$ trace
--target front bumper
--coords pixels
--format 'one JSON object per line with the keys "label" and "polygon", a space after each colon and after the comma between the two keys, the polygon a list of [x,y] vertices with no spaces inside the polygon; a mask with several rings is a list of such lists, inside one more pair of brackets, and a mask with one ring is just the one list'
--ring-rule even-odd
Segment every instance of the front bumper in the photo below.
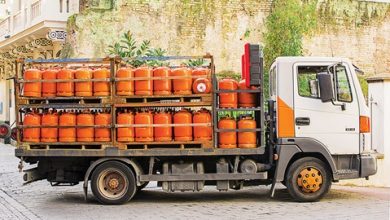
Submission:
{"label": "front bumper", "polygon": [[376,174],[377,170],[377,159],[375,154],[369,153],[362,153],[361,156],[361,168],[360,177],[367,177]]}

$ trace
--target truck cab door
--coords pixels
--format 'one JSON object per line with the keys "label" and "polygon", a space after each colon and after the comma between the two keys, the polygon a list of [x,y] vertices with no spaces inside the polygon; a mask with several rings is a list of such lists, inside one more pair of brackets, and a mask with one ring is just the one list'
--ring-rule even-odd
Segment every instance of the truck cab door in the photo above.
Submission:
{"label": "truck cab door", "polygon": [[[313,63],[309,62],[295,64],[294,69],[294,95],[295,131],[296,137],[306,137],[316,139],[326,146],[331,154],[359,154],[359,106],[350,71],[347,65],[339,65],[335,67],[336,69],[334,77],[335,95],[335,104],[331,102],[322,102],[319,96],[319,91],[317,77],[317,73],[327,71],[327,67],[332,63]],[[343,111],[341,105],[346,106]]]}

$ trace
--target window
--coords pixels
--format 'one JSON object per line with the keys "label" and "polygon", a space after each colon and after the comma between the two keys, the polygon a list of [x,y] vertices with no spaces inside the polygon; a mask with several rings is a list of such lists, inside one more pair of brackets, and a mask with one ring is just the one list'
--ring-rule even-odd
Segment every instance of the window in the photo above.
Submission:
{"label": "window", "polygon": [[337,100],[343,102],[352,102],[352,95],[350,86],[346,70],[347,69],[343,66],[337,66],[336,69],[336,80],[337,96]]}
{"label": "window", "polygon": [[276,67],[273,67],[270,72],[269,77],[269,82],[270,80],[269,84],[270,88],[269,90],[270,96],[271,97],[276,95]]}
{"label": "window", "polygon": [[319,98],[319,91],[318,87],[317,74],[321,72],[326,72],[328,67],[324,66],[299,66],[298,69],[297,82],[298,80],[298,93],[299,95],[304,97]]}

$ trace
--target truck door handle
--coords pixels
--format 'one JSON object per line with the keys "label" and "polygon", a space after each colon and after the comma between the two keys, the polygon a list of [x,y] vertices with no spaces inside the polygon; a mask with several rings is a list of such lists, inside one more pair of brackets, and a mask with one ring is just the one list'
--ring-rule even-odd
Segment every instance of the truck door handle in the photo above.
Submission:
{"label": "truck door handle", "polygon": [[306,126],[310,125],[310,118],[308,117],[297,117],[295,121],[296,123],[296,125],[301,126]]}

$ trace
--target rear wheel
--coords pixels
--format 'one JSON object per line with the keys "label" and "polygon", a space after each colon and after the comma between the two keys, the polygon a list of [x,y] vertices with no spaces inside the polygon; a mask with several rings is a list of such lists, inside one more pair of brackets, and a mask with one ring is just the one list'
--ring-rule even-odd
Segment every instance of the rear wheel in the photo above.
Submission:
{"label": "rear wheel", "polygon": [[132,170],[126,165],[120,162],[116,161],[109,161],[99,165],[92,174],[91,181],[91,188],[94,195],[100,203],[105,204],[122,204],[128,201],[133,197],[136,192],[136,183],[135,176]]}
{"label": "rear wheel", "polygon": [[310,202],[317,201],[323,197],[329,190],[331,185],[331,172],[323,161],[313,157],[306,157],[297,160],[291,164],[292,165],[288,168],[287,175],[285,181],[289,194],[296,200],[302,202]]}

